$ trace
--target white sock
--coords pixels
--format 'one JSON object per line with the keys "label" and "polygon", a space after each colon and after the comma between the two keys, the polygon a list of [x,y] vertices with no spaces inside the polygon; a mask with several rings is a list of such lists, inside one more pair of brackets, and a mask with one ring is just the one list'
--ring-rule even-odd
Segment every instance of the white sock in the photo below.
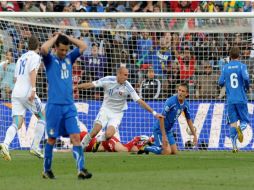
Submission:
{"label": "white sock", "polygon": [[102,135],[97,136],[97,142],[101,142],[106,140],[106,138],[105,133],[100,134]]}
{"label": "white sock", "polygon": [[12,142],[15,137],[17,132],[17,128],[16,124],[12,124],[11,127],[10,125],[6,132],[4,143],[8,148],[11,142]]}
{"label": "white sock", "polygon": [[83,138],[82,142],[81,140],[81,145],[83,149],[87,147],[91,140],[91,137],[89,133]]}
{"label": "white sock", "polygon": [[31,147],[31,149],[38,150],[40,149],[40,142],[44,134],[45,128],[45,121],[43,120],[38,120],[36,125],[35,128],[34,134],[35,133],[33,141]]}

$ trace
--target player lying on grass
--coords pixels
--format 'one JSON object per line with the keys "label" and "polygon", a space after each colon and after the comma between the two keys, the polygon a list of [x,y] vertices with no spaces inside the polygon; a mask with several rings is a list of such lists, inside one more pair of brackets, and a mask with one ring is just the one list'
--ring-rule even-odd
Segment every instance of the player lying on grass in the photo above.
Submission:
{"label": "player lying on grass", "polygon": [[[115,136],[114,136],[108,140],[104,141],[100,143],[97,143],[97,137],[92,138],[92,139],[88,145],[85,150],[87,152],[129,152],[137,152],[141,149],[140,148],[145,146],[145,145],[153,143],[154,138],[143,135],[135,137],[132,140],[125,144],[122,144],[119,139]],[[83,131],[80,134],[80,139],[82,140],[88,133],[89,132]]]}
{"label": "player lying on grass", "polygon": [[188,85],[185,83],[183,83],[179,85],[177,95],[175,95],[167,99],[164,105],[163,111],[162,114],[165,118],[160,118],[160,120],[155,123],[154,128],[154,141],[155,141],[154,145],[150,146],[146,146],[143,148],[143,152],[148,153],[151,152],[158,154],[168,155],[177,153],[177,147],[173,134],[172,129],[176,120],[177,120],[181,113],[184,112],[188,125],[194,137],[193,141],[194,145],[197,145],[197,138],[193,123],[190,116],[190,112],[189,105],[185,99],[188,94]]}

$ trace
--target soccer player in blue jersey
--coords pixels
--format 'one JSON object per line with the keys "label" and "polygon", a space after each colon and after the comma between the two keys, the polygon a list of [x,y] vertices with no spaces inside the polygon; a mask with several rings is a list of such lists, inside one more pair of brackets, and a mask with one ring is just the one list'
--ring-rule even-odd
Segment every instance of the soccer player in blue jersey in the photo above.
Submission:
{"label": "soccer player in blue jersey", "polygon": [[155,123],[154,128],[154,145],[144,147],[143,153],[144,152],[152,152],[156,154],[164,154],[162,155],[176,154],[177,152],[177,147],[173,134],[173,127],[175,122],[178,118],[182,112],[184,112],[188,125],[194,137],[193,140],[194,145],[198,144],[197,143],[197,138],[194,126],[190,116],[190,112],[189,105],[185,99],[188,94],[188,85],[185,83],[181,83],[178,88],[178,92],[177,95],[172,96],[166,100],[163,110],[162,115],[166,118],[161,118]]}
{"label": "soccer player in blue jersey", "polygon": [[[247,104],[247,97],[246,93],[249,89],[249,75],[247,70],[247,66],[239,61],[240,53],[240,49],[237,47],[232,47],[230,51],[230,55],[231,61],[223,67],[219,81],[219,86],[226,86],[227,106],[228,122],[230,125],[230,138],[232,142],[233,148],[233,153],[239,152],[238,151],[236,140],[238,138],[239,142],[243,142],[243,135],[242,131],[246,128],[249,122],[249,118]],[[238,119],[240,122],[240,126],[237,126]]]}
{"label": "soccer player in blue jersey", "polygon": [[[72,66],[75,61],[83,52],[87,46],[82,40],[79,40],[61,33],[54,33],[53,37],[51,38],[42,45],[41,50],[46,71],[48,86],[48,101],[46,107],[46,127],[48,136],[48,140],[45,146],[44,167],[43,178],[55,179],[55,177],[51,169],[53,147],[56,141],[56,138],[60,136],[70,136],[71,141],[73,144],[73,155],[76,161],[76,165],[78,170],[78,179],[87,179],[92,177],[92,174],[87,171],[84,166],[84,154],[81,146],[80,145],[80,137],[79,135],[80,131],[77,120],[77,112],[73,98],[72,75]],[[78,47],[71,50],[73,51],[68,52],[70,42],[71,43]],[[50,48],[55,44],[55,53],[50,52]]]}

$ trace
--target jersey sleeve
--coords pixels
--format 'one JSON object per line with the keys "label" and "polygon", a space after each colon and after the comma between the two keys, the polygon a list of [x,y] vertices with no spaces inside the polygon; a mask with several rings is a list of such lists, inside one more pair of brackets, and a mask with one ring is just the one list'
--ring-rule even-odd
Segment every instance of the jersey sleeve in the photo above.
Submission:
{"label": "jersey sleeve", "polygon": [[189,104],[187,103],[185,103],[185,107],[184,110],[185,116],[187,120],[191,119],[190,112]]}
{"label": "jersey sleeve", "polygon": [[40,56],[38,54],[34,54],[31,58],[30,63],[27,65],[29,65],[28,69],[29,73],[35,69],[37,71],[40,65]]}
{"label": "jersey sleeve", "polygon": [[174,98],[172,97],[168,99],[167,99],[164,105],[164,109],[163,110],[162,115],[166,116],[167,112],[168,114],[174,106],[175,104],[172,98]]}
{"label": "jersey sleeve", "polygon": [[70,57],[71,63],[72,64],[73,64],[77,58],[81,55],[79,49],[80,48],[74,48],[68,55],[69,59]]}
{"label": "jersey sleeve", "polygon": [[18,62],[21,60],[19,58],[16,64],[14,73],[14,77],[17,78],[18,74],[18,64],[19,66]]}
{"label": "jersey sleeve", "polygon": [[110,77],[106,76],[108,77],[104,77],[98,80],[91,82],[93,83],[95,87],[104,87],[104,85],[108,83],[110,81]]}
{"label": "jersey sleeve", "polygon": [[141,99],[138,94],[137,94],[135,90],[132,86],[127,80],[126,82],[126,87],[130,95],[134,102],[135,100],[135,102],[138,101],[140,99]]}
{"label": "jersey sleeve", "polygon": [[44,55],[42,56],[44,65],[46,66],[44,67],[48,67],[51,62],[52,58],[51,51],[49,51],[47,55]]}
{"label": "jersey sleeve", "polygon": [[225,68],[224,66],[221,72],[221,75],[220,75],[218,83],[221,87],[224,86],[225,82],[225,78],[224,73]]}
{"label": "jersey sleeve", "polygon": [[241,70],[242,74],[241,72],[244,81],[244,85],[245,89],[247,89],[248,91],[249,87],[249,83],[250,85],[249,78],[249,74],[247,68],[248,67],[244,64],[242,64],[242,69]]}

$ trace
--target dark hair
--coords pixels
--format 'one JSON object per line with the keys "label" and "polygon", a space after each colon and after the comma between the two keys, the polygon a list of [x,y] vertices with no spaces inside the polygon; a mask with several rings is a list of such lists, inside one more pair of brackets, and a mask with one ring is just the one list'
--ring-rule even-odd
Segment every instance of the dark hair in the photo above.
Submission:
{"label": "dark hair", "polygon": [[67,37],[63,35],[59,35],[55,43],[56,47],[58,47],[60,43],[64,45],[69,45],[69,43],[70,43],[68,38]]}
{"label": "dark hair", "polygon": [[235,59],[239,58],[240,54],[240,49],[237,47],[232,47],[230,50],[230,57],[231,59]]}
{"label": "dark hair", "polygon": [[186,88],[188,92],[189,90],[189,86],[187,82],[183,82],[178,85],[181,86],[187,87]]}
{"label": "dark hair", "polygon": [[28,41],[28,50],[34,50],[38,49],[40,43],[37,37],[33,36],[31,36]]}

